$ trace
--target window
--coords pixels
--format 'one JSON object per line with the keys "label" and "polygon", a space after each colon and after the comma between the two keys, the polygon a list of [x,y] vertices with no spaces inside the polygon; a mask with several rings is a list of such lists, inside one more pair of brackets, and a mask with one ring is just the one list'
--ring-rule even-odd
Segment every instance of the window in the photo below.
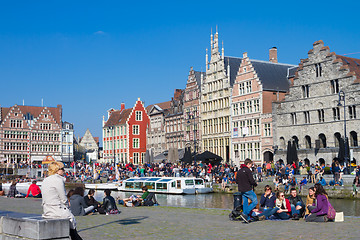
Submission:
{"label": "window", "polygon": [[264,126],[264,135],[267,136],[271,136],[271,123],[265,123]]}
{"label": "window", "polygon": [[240,110],[239,113],[241,115],[245,114],[245,102],[241,102],[240,104],[239,102],[239,107],[240,105],[239,110]]}
{"label": "window", "polygon": [[357,133],[355,131],[351,131],[350,134],[350,146],[354,147],[358,147],[358,142]]}
{"label": "window", "polygon": [[330,81],[331,85],[331,93],[335,94],[339,92],[339,84],[337,78],[336,80],[332,80]]}
{"label": "window", "polygon": [[12,119],[11,119],[10,123],[10,127],[13,128],[21,128],[23,127],[22,120]]}
{"label": "window", "polygon": [[310,115],[309,111],[304,111],[305,124],[309,124],[310,122]]}
{"label": "window", "polygon": [[247,101],[246,104],[247,109],[247,113],[252,113],[252,101]]}
{"label": "window", "polygon": [[316,77],[321,77],[322,75],[322,68],[321,63],[317,63],[319,64],[315,64],[315,67]]}
{"label": "window", "polygon": [[254,148],[255,158],[256,160],[260,160],[260,144],[261,143],[258,142],[254,143]]}
{"label": "window", "polygon": [[241,95],[245,94],[245,83],[240,83],[239,86],[239,95]]}
{"label": "window", "polygon": [[145,162],[145,153],[143,152],[142,151],[141,156],[140,162],[143,163]]}
{"label": "window", "polygon": [[258,100],[254,100],[254,112],[259,112],[260,110],[259,100],[257,99]]}
{"label": "window", "polygon": [[252,91],[252,85],[251,81],[247,81],[249,82],[246,82],[246,93],[251,93]]}
{"label": "window", "polygon": [[357,106],[353,105],[348,107],[349,111],[349,115],[350,119],[356,119],[356,107]]}
{"label": "window", "polygon": [[133,135],[139,135],[139,125],[134,125],[132,126],[133,128]]}
{"label": "window", "polygon": [[252,159],[253,151],[252,147],[252,143],[247,143],[247,158]]}
{"label": "window", "polygon": [[297,120],[296,113],[291,113],[291,115],[292,125],[296,125],[297,124]]}
{"label": "window", "polygon": [[311,137],[307,135],[306,137],[305,135],[305,145],[307,149],[311,149]]}
{"label": "window", "polygon": [[254,119],[254,133],[255,135],[259,135],[260,133],[260,124],[259,126],[260,119]]}
{"label": "window", "polygon": [[318,109],[318,114],[319,122],[324,122],[324,111],[325,110],[321,109],[319,111]]}
{"label": "window", "polygon": [[238,115],[238,104],[237,103],[233,105],[233,114],[234,116]]}
{"label": "window", "polygon": [[139,148],[140,147],[139,144],[139,138],[133,138],[133,148]]}
{"label": "window", "polygon": [[135,164],[139,164],[139,153],[138,152],[134,152],[133,155],[133,163]]}
{"label": "window", "polygon": [[309,85],[303,85],[302,88],[303,98],[309,98]]}
{"label": "window", "polygon": [[142,121],[142,111],[136,111],[135,114],[135,120],[138,121]]}
{"label": "window", "polygon": [[333,111],[333,115],[334,121],[340,120],[340,112],[339,107],[334,108],[332,109]]}

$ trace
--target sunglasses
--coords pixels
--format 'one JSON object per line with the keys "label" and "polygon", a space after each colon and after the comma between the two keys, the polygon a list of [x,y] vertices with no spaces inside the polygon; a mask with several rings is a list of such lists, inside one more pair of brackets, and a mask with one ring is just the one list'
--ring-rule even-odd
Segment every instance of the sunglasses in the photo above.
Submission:
{"label": "sunglasses", "polygon": [[279,195],[280,197],[284,197],[284,195]]}
{"label": "sunglasses", "polygon": [[63,168],[58,169],[61,170],[65,171],[65,169]]}

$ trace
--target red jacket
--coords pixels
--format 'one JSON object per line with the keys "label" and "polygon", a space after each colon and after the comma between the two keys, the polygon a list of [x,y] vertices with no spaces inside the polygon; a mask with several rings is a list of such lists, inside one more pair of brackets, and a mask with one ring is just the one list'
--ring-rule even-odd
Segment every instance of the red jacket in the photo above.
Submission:
{"label": "red jacket", "polygon": [[35,184],[31,184],[28,190],[26,197],[28,197],[31,191],[31,194],[34,196],[36,196],[41,193],[41,191],[39,187],[40,186],[38,186]]}

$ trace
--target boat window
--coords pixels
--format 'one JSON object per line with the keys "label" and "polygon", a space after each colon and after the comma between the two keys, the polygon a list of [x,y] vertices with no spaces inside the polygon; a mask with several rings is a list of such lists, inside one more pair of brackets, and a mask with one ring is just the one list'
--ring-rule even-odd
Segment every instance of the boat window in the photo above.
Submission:
{"label": "boat window", "polygon": [[171,179],[161,179],[161,180],[157,182],[169,182],[173,180]]}
{"label": "boat window", "polygon": [[153,182],[145,182],[145,186],[149,189],[155,189],[155,183]]}
{"label": "boat window", "polygon": [[181,180],[177,180],[176,183],[177,181],[177,189],[181,189]]}
{"label": "boat window", "polygon": [[137,189],[141,189],[143,185],[143,182],[135,182],[135,188]]}
{"label": "boat window", "polygon": [[194,181],[192,180],[185,180],[185,185],[194,185]]}
{"label": "boat window", "polygon": [[174,181],[171,183],[171,187],[175,188],[176,184],[176,182]]}
{"label": "boat window", "polygon": [[156,181],[162,178],[150,178],[146,180],[149,181]]}
{"label": "boat window", "polygon": [[125,184],[125,188],[130,188],[130,189],[134,188],[134,183],[132,182],[126,182]]}
{"label": "boat window", "polygon": [[201,179],[195,179],[195,185],[203,185],[203,180]]}
{"label": "boat window", "polygon": [[156,183],[156,190],[159,191],[166,191],[167,189],[167,183]]}

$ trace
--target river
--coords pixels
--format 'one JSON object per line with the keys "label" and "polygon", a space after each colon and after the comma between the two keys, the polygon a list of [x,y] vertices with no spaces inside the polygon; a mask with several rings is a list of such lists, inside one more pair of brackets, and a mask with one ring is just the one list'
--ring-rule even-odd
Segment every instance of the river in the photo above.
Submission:
{"label": "river", "polygon": [[[157,200],[161,206],[186,207],[193,208],[210,208],[229,209],[233,208],[233,194],[227,194],[213,193],[211,194],[187,195],[178,195],[156,194]],[[345,216],[360,216],[360,200],[338,199],[330,199],[331,203],[337,212],[344,212]],[[123,199],[128,197],[135,193],[125,192],[113,191],[111,195],[116,199],[117,198]],[[103,191],[96,191],[95,195],[95,199],[101,203],[104,196]],[[260,196],[257,197],[260,199]]]}

